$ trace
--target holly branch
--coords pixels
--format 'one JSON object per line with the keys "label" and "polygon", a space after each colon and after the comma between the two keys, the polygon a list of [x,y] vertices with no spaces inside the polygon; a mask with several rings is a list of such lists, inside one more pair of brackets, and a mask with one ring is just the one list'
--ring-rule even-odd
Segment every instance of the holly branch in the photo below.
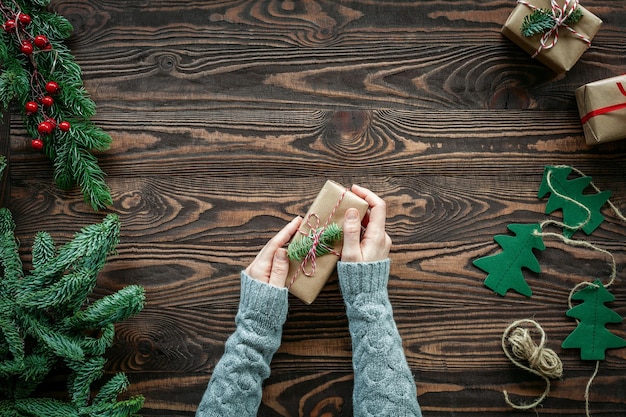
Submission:
{"label": "holly branch", "polygon": [[112,203],[110,191],[104,179],[105,175],[92,152],[108,150],[112,141],[110,136],[95,125],[90,119],[95,115],[96,105],[89,97],[83,86],[80,67],[63,41],[71,35],[73,29],[70,23],[63,17],[46,9],[50,0],[0,0],[0,11],[3,21],[0,37],[0,109],[7,109],[15,101],[21,109],[25,128],[31,138],[32,149],[43,151],[54,163],[54,177],[60,189],[68,189],[78,184],[83,192],[84,199],[96,210],[101,209]]}

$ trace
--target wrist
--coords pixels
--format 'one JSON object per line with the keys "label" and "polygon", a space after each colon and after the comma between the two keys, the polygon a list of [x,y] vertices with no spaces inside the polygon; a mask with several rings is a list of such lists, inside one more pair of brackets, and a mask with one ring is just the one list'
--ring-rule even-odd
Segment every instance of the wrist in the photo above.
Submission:
{"label": "wrist", "polygon": [[286,321],[288,309],[288,292],[286,287],[280,288],[257,280],[251,277],[244,271],[241,272],[241,289],[239,311],[248,314],[253,314],[262,323],[270,327],[281,325]]}
{"label": "wrist", "polygon": [[389,278],[390,264],[390,258],[378,261],[366,262],[338,262],[337,266],[338,274],[341,290],[345,297],[351,297],[365,293],[377,293],[382,291],[386,292]]}

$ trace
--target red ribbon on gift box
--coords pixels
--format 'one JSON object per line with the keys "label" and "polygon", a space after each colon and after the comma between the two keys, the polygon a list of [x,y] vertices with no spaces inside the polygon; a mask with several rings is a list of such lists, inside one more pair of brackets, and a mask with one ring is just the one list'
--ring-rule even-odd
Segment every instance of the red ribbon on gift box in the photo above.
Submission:
{"label": "red ribbon on gift box", "polygon": [[[593,110],[581,118],[582,125],[586,124],[591,118],[619,110],[626,109],[626,102],[622,103],[604,107],[599,109]],[[626,90],[621,82],[616,82],[617,86],[622,95],[626,96]]]}

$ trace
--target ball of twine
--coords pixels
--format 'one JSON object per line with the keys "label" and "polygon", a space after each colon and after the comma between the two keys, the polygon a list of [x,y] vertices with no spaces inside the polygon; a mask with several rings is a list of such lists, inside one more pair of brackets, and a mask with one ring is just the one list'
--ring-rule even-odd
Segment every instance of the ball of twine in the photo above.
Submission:
{"label": "ball of twine", "polygon": [[[507,391],[503,391],[507,404],[516,409],[525,410],[533,408],[539,405],[547,396],[550,390],[550,379],[554,379],[561,378],[563,373],[563,367],[560,359],[554,350],[545,347],[547,339],[546,335],[542,327],[536,321],[528,319],[525,319],[512,322],[502,335],[502,346],[503,350],[509,359],[517,366],[543,378],[546,383],[546,388],[543,394],[536,400],[529,404],[515,404],[510,399]],[[530,331],[521,325],[533,325],[540,335],[540,341],[538,345],[534,342]],[[526,361],[528,366],[521,362]]]}

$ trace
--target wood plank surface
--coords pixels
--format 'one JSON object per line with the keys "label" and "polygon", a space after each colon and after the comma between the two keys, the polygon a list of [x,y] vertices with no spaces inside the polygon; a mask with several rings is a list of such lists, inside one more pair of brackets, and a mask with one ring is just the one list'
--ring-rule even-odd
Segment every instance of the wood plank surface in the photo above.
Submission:
{"label": "wood plank surface", "polygon": [[[546,238],[547,249],[537,255],[543,272],[526,276],[534,296],[498,296],[482,284],[486,274],[471,264],[474,259],[498,252],[493,236],[506,233],[508,223],[533,223],[560,216],[544,214],[546,199],[536,198],[545,165],[572,165],[591,177],[599,189],[613,191],[611,202],[626,213],[626,140],[593,147],[585,146],[573,92],[579,85],[624,73],[626,66],[626,1],[588,0],[583,5],[605,21],[591,47],[568,75],[556,76],[499,33],[515,1],[249,0],[194,1],[110,0],[52,1],[52,8],[69,19],[76,28],[69,44],[83,70],[86,87],[99,107],[95,122],[114,138],[111,150],[98,154],[115,202],[108,210],[95,212],[83,203],[79,190],[64,192],[53,186],[51,162],[32,150],[17,113],[11,120],[9,209],[13,212],[26,268],[34,233],[44,229],[62,243],[83,225],[100,221],[107,212],[119,214],[122,225],[121,243],[98,280],[97,297],[134,283],[147,289],[147,306],[139,315],[117,326],[116,344],[110,351],[109,372],[126,371],[132,384],[128,393],[145,395],[144,416],[192,417],[228,336],[233,330],[239,295],[239,272],[251,261],[263,244],[293,216],[304,214],[326,179],[369,187],[388,202],[388,231],[393,240],[390,298],[425,416],[526,416],[529,412],[512,410],[503,400],[502,390],[508,390],[517,401],[531,401],[543,392],[542,380],[514,366],[501,351],[500,339],[509,322],[530,317],[540,322],[564,365],[564,379],[555,381],[538,414],[544,416],[582,416],[585,411],[584,391],[596,362],[581,361],[577,350],[561,349],[560,344],[577,324],[565,315],[569,291],[578,283],[593,279],[607,280],[610,273],[607,256]],[[311,307],[292,297],[282,345],[274,359],[258,416],[352,416],[351,348],[345,312],[335,275]],[[626,415],[626,349],[609,350],[590,389],[590,407],[593,417]],[[617,297],[611,308],[626,317],[626,224],[604,206],[605,222],[591,236],[579,236],[614,254],[619,274],[610,291]],[[56,393],[64,389],[53,379],[41,391]],[[611,332],[626,338],[626,324],[610,325]]]}

